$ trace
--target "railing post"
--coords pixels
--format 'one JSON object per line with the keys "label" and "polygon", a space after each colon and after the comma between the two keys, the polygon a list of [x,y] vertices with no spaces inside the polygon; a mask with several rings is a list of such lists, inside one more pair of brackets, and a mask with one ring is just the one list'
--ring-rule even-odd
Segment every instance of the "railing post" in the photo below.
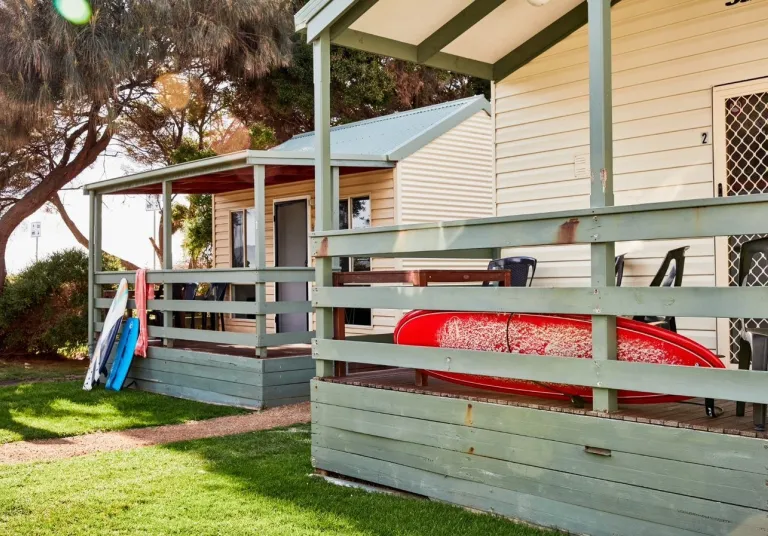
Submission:
{"label": "railing post", "polygon": [[[163,226],[162,230],[163,238],[163,261],[162,266],[164,270],[172,270],[173,265],[172,250],[172,185],[171,181],[163,181],[162,188],[163,203],[162,207],[163,215]],[[163,323],[165,330],[173,326],[173,312],[166,308],[163,312]],[[172,290],[172,284],[164,283],[164,299],[166,302],[173,299]],[[173,347],[173,339],[165,338],[163,343],[167,347]]]}
{"label": "railing post", "polygon": [[[315,231],[333,230],[334,199],[333,182],[330,155],[330,35],[327,28],[313,42],[314,103],[315,113]],[[329,307],[316,308],[316,339],[333,339],[333,309]],[[315,262],[316,274],[315,287],[332,286],[332,278],[333,260],[328,257],[318,257]],[[327,360],[316,360],[317,376],[332,376],[334,372],[334,362]]]}
{"label": "railing post", "polygon": [[[265,235],[266,231],[265,218],[265,194],[266,166],[254,166],[254,194],[255,220],[254,224],[255,236],[255,248],[254,269],[257,274],[266,267],[266,258]],[[256,335],[257,339],[256,350],[256,357],[267,358],[268,348],[262,344],[267,331],[266,316],[264,310],[266,303],[266,287],[264,282],[255,282],[255,300],[258,310],[256,317]]]}
{"label": "railing post", "polygon": [[96,299],[101,298],[101,285],[97,285],[95,281],[95,273],[102,270],[102,200],[101,195],[91,191],[89,197],[89,242],[88,265],[88,346],[89,358],[92,354],[95,344],[95,324],[101,320],[101,313],[96,307]]}
{"label": "railing post", "polygon": [[[588,0],[589,60],[590,92],[590,124],[591,208],[614,205],[613,171],[611,27],[611,0]],[[600,294],[604,288],[615,286],[614,264],[615,243],[591,244],[591,281],[595,298],[592,323],[593,360],[597,361],[617,359],[616,317],[601,315]],[[593,393],[593,410],[608,412],[618,410],[617,390],[594,388]]]}

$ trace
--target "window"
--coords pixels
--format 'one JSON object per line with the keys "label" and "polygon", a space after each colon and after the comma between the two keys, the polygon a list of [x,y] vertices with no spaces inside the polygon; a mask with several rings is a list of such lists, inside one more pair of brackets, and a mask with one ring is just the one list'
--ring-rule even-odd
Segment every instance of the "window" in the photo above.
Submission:
{"label": "window", "polygon": [[[344,199],[339,201],[339,230],[369,228],[371,224],[371,205],[370,198],[366,196]],[[372,318],[371,309],[353,308],[346,308],[346,323],[351,325],[366,326],[372,326]],[[341,257],[340,262],[342,271],[371,271],[371,257]]]}
{"label": "window", "polygon": [[[252,267],[255,259],[256,248],[255,209],[251,208],[231,212],[231,266],[237,268]],[[255,301],[255,287],[251,285],[232,285],[230,292],[232,301]],[[247,314],[232,314],[233,318],[255,320],[255,315]]]}
{"label": "window", "polygon": [[235,268],[252,267],[255,259],[256,245],[256,233],[255,224],[256,220],[255,209],[252,208],[244,210],[240,210],[231,212],[231,230],[232,244],[231,257],[232,261],[231,266]]}

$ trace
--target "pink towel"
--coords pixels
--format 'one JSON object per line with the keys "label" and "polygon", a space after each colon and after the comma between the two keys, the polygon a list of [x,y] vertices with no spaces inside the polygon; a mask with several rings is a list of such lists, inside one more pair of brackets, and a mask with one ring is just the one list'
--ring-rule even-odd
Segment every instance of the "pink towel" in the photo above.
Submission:
{"label": "pink towel", "polygon": [[140,269],[136,271],[135,294],[135,298],[140,326],[140,331],[135,350],[135,354],[146,358],[147,354],[148,340],[148,336],[147,299],[154,299],[154,285],[146,284],[146,269]]}

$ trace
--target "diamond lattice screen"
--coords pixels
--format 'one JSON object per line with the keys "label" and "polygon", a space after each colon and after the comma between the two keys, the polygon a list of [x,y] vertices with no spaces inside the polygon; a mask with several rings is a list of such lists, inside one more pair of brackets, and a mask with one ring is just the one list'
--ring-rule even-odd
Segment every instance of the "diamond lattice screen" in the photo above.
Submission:
{"label": "diamond lattice screen", "polygon": [[[768,193],[768,95],[768,91],[725,99],[725,132],[727,176],[728,196]],[[738,284],[738,269],[741,244],[767,235],[741,235],[728,238],[729,285],[734,286]],[[768,285],[768,259],[759,254],[755,259],[749,275],[746,281],[746,285]],[[736,319],[730,319],[730,339],[731,361],[735,363],[740,344],[739,335],[740,322]],[[748,319],[745,326],[768,328],[768,319]]]}

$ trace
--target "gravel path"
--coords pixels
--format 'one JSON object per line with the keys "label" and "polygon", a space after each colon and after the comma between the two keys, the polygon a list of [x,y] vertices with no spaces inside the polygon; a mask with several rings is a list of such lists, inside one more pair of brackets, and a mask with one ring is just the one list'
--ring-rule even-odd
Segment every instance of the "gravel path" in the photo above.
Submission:
{"label": "gravel path", "polygon": [[64,438],[17,442],[0,445],[0,464],[13,464],[37,461],[47,461],[109,451],[122,451],[142,447],[188,440],[237,434],[310,422],[310,403],[293,405],[270,409],[245,415],[223,417],[181,424],[110,432],[104,432]]}

